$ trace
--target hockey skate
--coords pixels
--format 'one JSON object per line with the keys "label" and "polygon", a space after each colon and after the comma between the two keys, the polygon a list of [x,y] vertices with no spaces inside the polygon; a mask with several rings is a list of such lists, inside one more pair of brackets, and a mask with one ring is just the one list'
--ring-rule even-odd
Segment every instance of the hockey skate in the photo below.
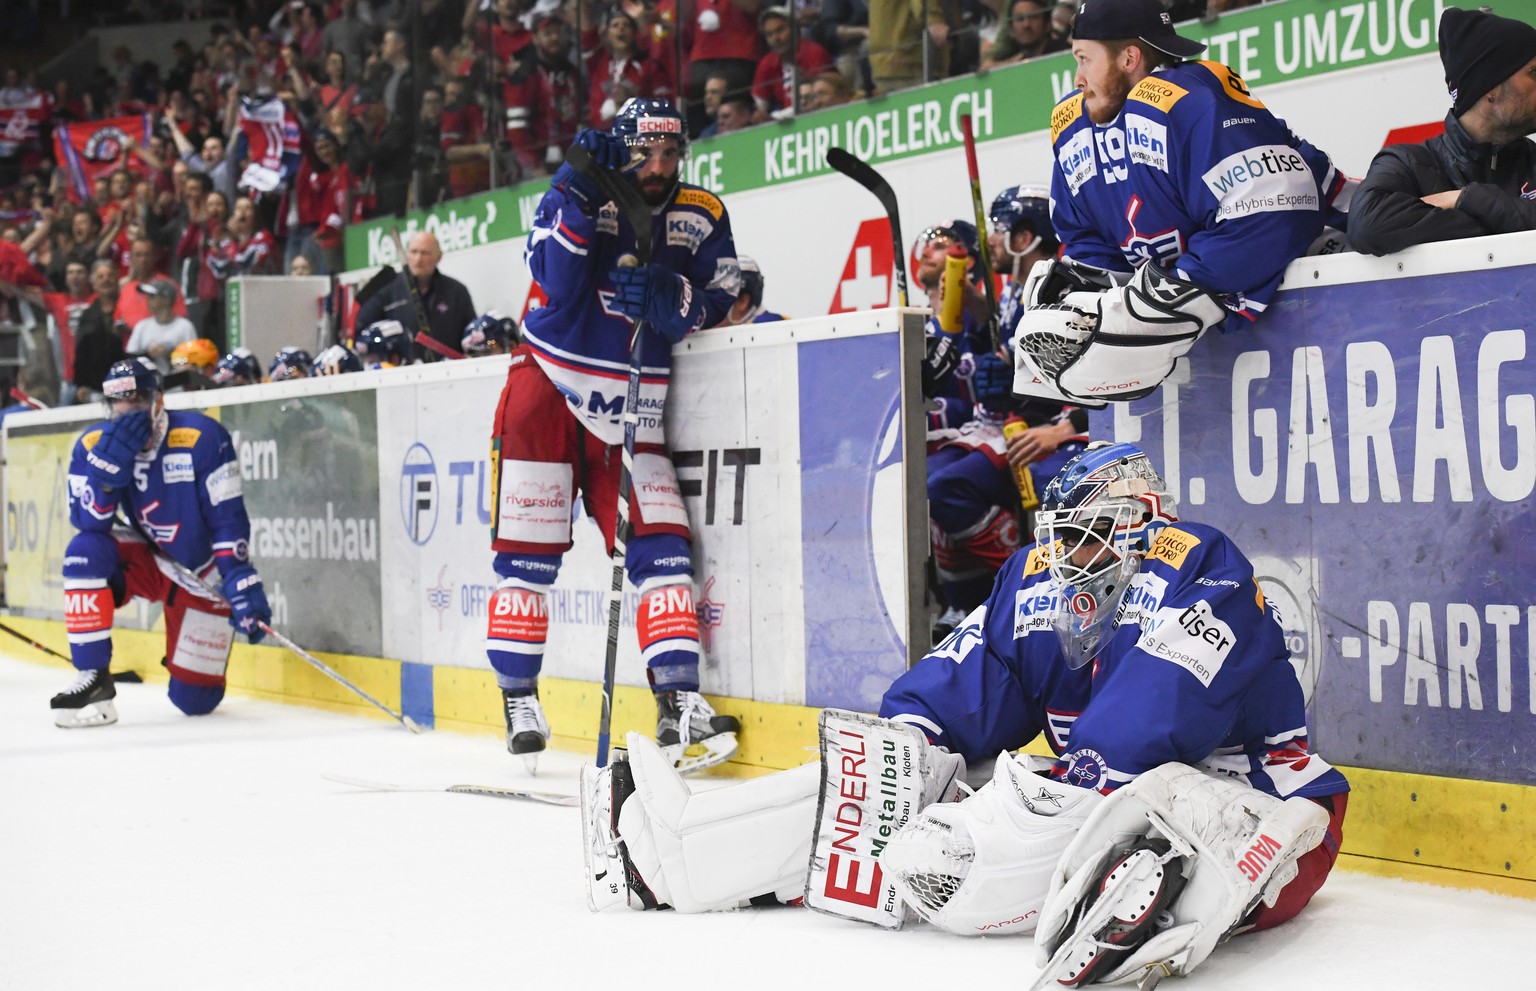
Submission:
{"label": "hockey skate", "polygon": [[522,757],[530,774],[537,774],[538,755],[545,750],[551,733],[535,690],[503,690],[504,702],[504,712],[507,728],[507,748],[510,754]]}
{"label": "hockey skate", "polygon": [[582,766],[580,774],[580,790],[583,824],[583,849],[589,910],[596,912],[621,904],[637,908],[657,908],[657,903],[650,890],[630,863],[624,841],[617,836],[617,824],[624,801],[635,791],[633,774],[628,763],[626,750],[615,748],[609,765],[601,769],[589,764]]}
{"label": "hockey skate", "polygon": [[1124,958],[1158,931],[1173,924],[1172,915],[1164,910],[1178,898],[1186,883],[1185,857],[1166,840],[1141,838],[1126,852],[1109,857],[1096,894],[1086,901],[1069,934],[1059,946],[1033,988],[1083,986],[1108,973]]}
{"label": "hockey skate", "polygon": [[[740,724],[736,717],[717,715],[707,701],[697,691],[679,690],[655,691],[658,710],[657,742],[682,775],[723,763],[737,753]],[[702,747],[702,751],[689,755],[688,750]]]}
{"label": "hockey skate", "polygon": [[79,728],[114,724],[118,719],[113,699],[116,695],[114,681],[106,669],[79,670],[76,681],[65,691],[54,696],[50,702],[56,725],[61,728]]}

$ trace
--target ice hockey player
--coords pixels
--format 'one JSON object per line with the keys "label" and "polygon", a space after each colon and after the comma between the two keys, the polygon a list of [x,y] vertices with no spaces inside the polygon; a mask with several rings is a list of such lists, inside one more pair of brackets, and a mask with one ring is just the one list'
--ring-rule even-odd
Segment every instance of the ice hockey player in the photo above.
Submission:
{"label": "ice hockey player", "polygon": [[263,380],[259,361],[249,349],[242,347],[236,347],[218,361],[211,380],[220,387],[256,384]]}
{"label": "ice hockey player", "polygon": [[[263,585],[248,553],[250,526],[243,500],[240,471],[230,435],[220,423],[197,411],[165,410],[160,375],[150,361],[139,358],[114,363],[103,381],[110,419],[86,431],[75,444],[68,472],[69,519],[77,531],[65,549],[63,572],[67,636],[78,679],[50,701],[57,726],[71,728],[115,723],[115,688],[108,673],[114,610],[135,596],[164,603],[169,697],[188,716],[210,713],[224,696],[226,666],[236,630],[258,643],[271,616]],[[227,604],[214,602],[179,582],[165,557],[220,587]]]}
{"label": "ice hockey player", "polygon": [[314,362],[312,357],[306,349],[296,346],[286,346],[275,354],[269,366],[268,381],[274,382],[307,378],[312,376]]}
{"label": "ice hockey player", "polygon": [[[1092,446],[1066,465],[1044,493],[1033,548],[1015,555],[1001,573],[989,602],[887,690],[878,718],[831,709],[821,716],[822,761],[723,789],[693,793],[644,737],[630,735],[628,759],[582,776],[589,879],[610,868],[630,883],[611,897],[600,883],[588,889],[594,908],[613,903],[704,911],[802,897],[817,910],[897,928],[909,912],[951,933],[969,935],[1035,932],[1041,986],[1190,972],[1229,934],[1274,926],[1296,915],[1327,878],[1338,851],[1349,788],[1342,775],[1309,749],[1303,698],[1277,619],[1238,546],[1215,527],[1177,520],[1173,496],[1143,452],[1124,443]],[[965,766],[996,758],[990,782],[962,801],[952,801]],[[1007,754],[1042,733],[1055,759]]]}
{"label": "ice hockey player", "polygon": [[738,260],[742,283],[740,292],[718,326],[731,326],[782,321],[788,318],[780,314],[763,309],[765,280],[760,267],[756,260],[748,256],[739,255]]}
{"label": "ice hockey player", "polygon": [[[1087,443],[1088,415],[1081,408],[1050,400],[1016,398],[1012,395],[1013,367],[1010,344],[1014,328],[1023,311],[1021,276],[1039,262],[1054,258],[1058,245],[1050,222],[1048,194],[1044,190],[1015,186],[1000,192],[991,208],[990,255],[995,272],[1009,278],[1000,302],[1001,353],[986,351],[972,356],[971,388],[977,403],[972,418],[928,455],[928,496],[934,560],[946,609],[935,626],[945,635],[988,596],[997,572],[1021,543],[1019,512],[1033,511],[1039,499],[1022,497],[1042,492],[1056,472]],[[1015,471],[1029,472],[1027,486],[1015,482]]]}
{"label": "ice hockey player", "polygon": [[658,709],[657,739],[676,760],[693,744],[704,744],[703,762],[716,763],[735,751],[738,720],[716,714],[699,692],[700,647],[688,522],[671,461],[664,455],[662,421],[674,342],[719,321],[739,293],[741,283],[728,214],[718,197],[679,178],[688,143],[682,117],[670,102],[636,98],[620,109],[610,132],[582,131],[575,140],[598,164],[633,181],[656,216],[650,264],[624,267],[635,253],[634,233],[589,178],[562,164],[537,210],[526,253],[530,273],[548,293],[548,303],[527,316],[523,344],[514,351],[493,426],[497,496],[493,513],[494,570],[500,579],[488,610],[487,652],[504,697],[508,747],[513,754],[536,755],[551,733],[537,693],[548,624],[547,595],[571,542],[572,504],[579,496],[612,548],[616,518],[631,334],[643,319],[642,377],[629,518],[635,531],[626,548],[626,571],[640,598],[635,627]]}
{"label": "ice hockey player", "polygon": [[1190,62],[1205,46],[1177,35],[1160,0],[1096,0],[1080,8],[1072,29],[1077,87],[1052,110],[1052,219],[1069,261],[1035,272],[1021,329],[1016,392],[1097,406],[1150,394],[1205,331],[1230,318],[1234,327],[1255,319],[1273,299],[1286,266],[1324,239],[1325,224],[1342,230],[1354,181],[1341,176],[1324,153],[1296,136],[1255,97],[1232,69],[1211,61]]}
{"label": "ice hockey player", "polygon": [[358,333],[354,342],[353,351],[368,370],[406,366],[414,362],[414,346],[403,325],[398,320],[388,319],[370,324]]}
{"label": "ice hockey player", "polygon": [[[918,236],[913,251],[917,284],[925,291],[933,315],[926,325],[927,345],[922,369],[924,398],[930,401],[927,436],[930,453],[943,441],[952,437],[972,417],[975,401],[970,382],[973,356],[991,349],[984,331],[987,316],[985,299],[977,287],[983,275],[979,267],[979,236],[974,224],[961,220],[947,220],[925,229]],[[958,295],[946,303],[945,280],[951,251],[962,266]]]}
{"label": "ice hockey player", "polygon": [[467,357],[481,357],[504,354],[518,341],[518,327],[516,321],[493,310],[473,319],[465,328],[460,348]]}

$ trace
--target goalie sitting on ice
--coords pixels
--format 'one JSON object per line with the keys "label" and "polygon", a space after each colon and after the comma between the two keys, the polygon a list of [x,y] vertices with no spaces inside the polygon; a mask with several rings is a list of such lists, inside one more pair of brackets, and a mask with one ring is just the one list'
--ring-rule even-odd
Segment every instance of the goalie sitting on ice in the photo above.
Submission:
{"label": "goalie sitting on ice", "polygon": [[[1037,516],[1036,545],[1012,555],[987,602],[886,692],[878,718],[830,709],[821,715],[821,762],[710,792],[693,793],[649,740],[631,733],[628,757],[582,777],[591,905],[670,906],[685,913],[804,898],[811,908],[896,929],[910,912],[947,931],[965,935],[1035,932],[1045,978],[1071,983],[1189,972],[1228,934],[1273,926],[1296,915],[1324,882],[1337,856],[1349,787],[1341,774],[1309,750],[1303,699],[1278,622],[1241,551],[1220,530],[1176,518],[1173,496],[1144,453],[1130,444],[1098,445],[1073,458],[1050,485]],[[966,798],[956,788],[966,764],[996,758],[990,782]],[[1042,732],[1055,760],[1008,755]]]}

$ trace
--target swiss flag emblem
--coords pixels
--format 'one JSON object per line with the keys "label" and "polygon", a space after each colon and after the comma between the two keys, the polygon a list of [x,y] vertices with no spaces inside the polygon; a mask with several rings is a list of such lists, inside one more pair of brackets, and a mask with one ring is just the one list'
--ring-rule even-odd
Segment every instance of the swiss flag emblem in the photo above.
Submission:
{"label": "swiss flag emblem", "polygon": [[860,225],[834,293],[828,313],[838,313],[879,308],[890,305],[893,299],[892,282],[895,261],[890,223],[888,218],[864,220]]}
{"label": "swiss flag emblem", "polygon": [[530,289],[519,320],[519,324],[525,322],[528,314],[532,311],[541,308],[548,303],[548,295],[536,281],[530,284]]}

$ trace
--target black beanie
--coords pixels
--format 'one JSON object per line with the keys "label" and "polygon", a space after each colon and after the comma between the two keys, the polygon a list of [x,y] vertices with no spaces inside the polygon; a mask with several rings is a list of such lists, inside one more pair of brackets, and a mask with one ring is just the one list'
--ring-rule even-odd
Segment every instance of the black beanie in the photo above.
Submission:
{"label": "black beanie", "polygon": [[1460,117],[1469,110],[1484,96],[1509,78],[1536,57],[1536,28],[1526,23],[1477,10],[1467,10],[1451,7],[1444,10],[1439,27],[1439,48],[1455,116]]}

